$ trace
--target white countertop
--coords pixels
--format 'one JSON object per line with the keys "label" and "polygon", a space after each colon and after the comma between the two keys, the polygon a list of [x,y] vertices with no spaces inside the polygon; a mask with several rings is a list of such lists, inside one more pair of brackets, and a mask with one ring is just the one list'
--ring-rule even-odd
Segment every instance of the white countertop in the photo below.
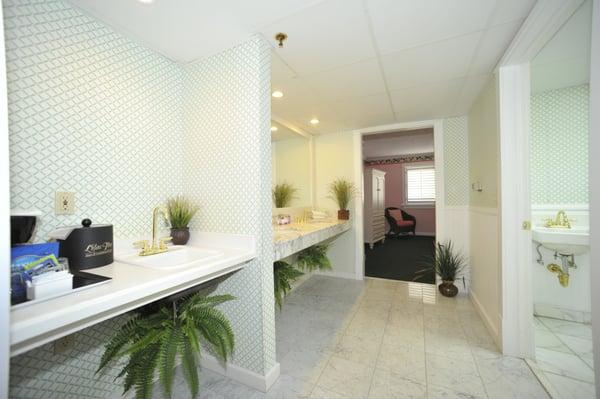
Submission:
{"label": "white countertop", "polygon": [[[109,265],[83,271],[113,278],[109,282],[93,287],[56,298],[11,309],[10,322],[11,356],[17,355],[44,344],[162,298],[242,268],[244,264],[256,257],[256,246],[254,238],[250,236],[214,233],[191,232],[192,239],[187,245],[222,251],[222,255],[198,266],[174,270],[159,270],[116,262]],[[115,242],[115,252],[130,245],[130,240]]]}
{"label": "white countertop", "polygon": [[351,221],[345,220],[324,220],[314,221],[315,220],[302,223],[294,223],[287,225],[274,227],[273,231],[274,241],[274,260],[280,260],[304,249],[336,236],[348,230],[352,227]]}

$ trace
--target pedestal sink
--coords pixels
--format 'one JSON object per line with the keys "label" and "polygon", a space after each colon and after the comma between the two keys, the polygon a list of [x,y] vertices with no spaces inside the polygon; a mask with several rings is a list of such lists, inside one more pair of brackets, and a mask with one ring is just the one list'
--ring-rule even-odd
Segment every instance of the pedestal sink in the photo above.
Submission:
{"label": "pedestal sink", "polygon": [[115,254],[115,261],[156,269],[165,270],[173,270],[188,267],[199,266],[224,254],[220,251],[216,250],[212,250],[189,246],[176,246],[169,246],[169,251],[149,256],[140,256],[138,251],[134,251],[120,254]]}
{"label": "pedestal sink", "polygon": [[564,255],[579,255],[589,251],[589,228],[580,226],[574,226],[570,229],[566,228],[550,228],[539,226],[533,229],[532,234],[533,241],[537,242],[546,248]]}

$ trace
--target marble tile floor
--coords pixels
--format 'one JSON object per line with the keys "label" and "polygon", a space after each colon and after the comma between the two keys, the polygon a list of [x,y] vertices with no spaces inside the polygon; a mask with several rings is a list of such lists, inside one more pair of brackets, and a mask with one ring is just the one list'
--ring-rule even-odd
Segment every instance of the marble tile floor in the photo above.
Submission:
{"label": "marble tile floor", "polygon": [[529,362],[532,368],[554,399],[591,399],[595,398],[592,334],[591,326],[588,324],[535,316],[535,325],[536,360]]}
{"label": "marble tile floor", "polygon": [[[465,399],[550,398],[524,360],[501,356],[469,299],[463,296],[450,299],[440,296],[433,285],[367,278],[364,282],[321,276],[313,276],[288,296],[282,311],[277,313],[277,358],[281,366],[281,376],[267,394],[259,392],[207,370],[201,370],[202,391],[200,397],[204,399],[243,399],[266,398],[289,399],[314,399],[461,398]],[[183,378],[178,373],[173,398],[188,398],[189,394]],[[162,398],[159,384],[155,388],[155,398]]]}

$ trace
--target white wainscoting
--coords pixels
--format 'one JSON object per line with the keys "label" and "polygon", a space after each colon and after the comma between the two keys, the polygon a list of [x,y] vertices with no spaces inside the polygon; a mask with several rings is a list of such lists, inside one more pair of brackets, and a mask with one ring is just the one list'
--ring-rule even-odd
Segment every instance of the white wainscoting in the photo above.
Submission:
{"label": "white wainscoting", "polygon": [[[465,206],[445,206],[444,217],[444,236],[439,238],[441,242],[451,240],[455,249],[461,251],[468,259],[470,256],[470,237],[469,233],[470,229],[469,220],[470,220],[469,207]],[[470,260],[469,264],[463,273],[464,279],[464,284],[458,280],[456,284],[461,293],[468,293],[471,281],[470,272]]]}
{"label": "white wainscoting", "polygon": [[499,249],[498,209],[486,207],[469,207],[470,228],[469,232],[470,242],[470,269],[471,277],[470,296],[476,308],[497,344],[501,348],[501,325],[502,321],[501,308],[501,279]]}

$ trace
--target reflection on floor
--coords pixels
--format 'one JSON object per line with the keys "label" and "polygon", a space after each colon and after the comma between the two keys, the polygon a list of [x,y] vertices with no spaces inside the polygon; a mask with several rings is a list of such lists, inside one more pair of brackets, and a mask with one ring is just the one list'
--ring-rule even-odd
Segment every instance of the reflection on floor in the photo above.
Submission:
{"label": "reflection on floor", "polygon": [[552,395],[554,399],[571,398],[584,399],[595,398],[592,343],[592,332],[591,325],[568,321],[542,317],[535,317],[536,329],[535,333],[536,351],[536,360],[531,366]]}
{"label": "reflection on floor", "polygon": [[[314,276],[289,295],[282,312],[277,314],[277,358],[281,365],[281,377],[267,394],[261,393],[206,370],[202,370],[202,399],[303,398],[318,399],[389,398],[548,398],[546,392],[523,360],[501,356],[470,301],[463,296],[452,299],[439,297],[434,285],[375,279],[367,279],[363,282],[319,276]],[[185,383],[177,376],[175,398],[188,398]],[[154,397],[161,397],[158,385]]]}

